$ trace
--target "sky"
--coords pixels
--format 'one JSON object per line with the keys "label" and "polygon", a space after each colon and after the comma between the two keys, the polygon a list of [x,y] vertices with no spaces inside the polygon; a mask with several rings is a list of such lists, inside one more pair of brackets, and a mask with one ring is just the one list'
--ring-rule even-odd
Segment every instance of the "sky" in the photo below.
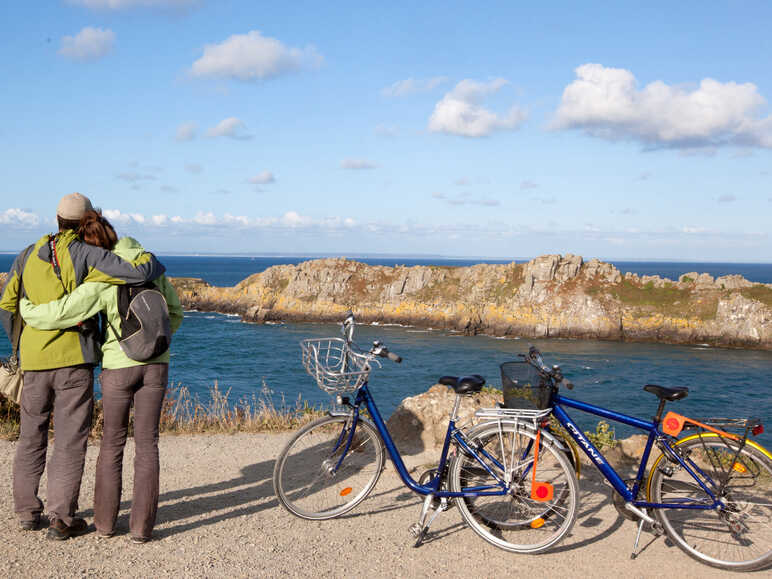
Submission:
{"label": "sky", "polygon": [[0,251],[15,251],[55,228],[55,208],[62,195],[77,191],[89,196],[122,235],[132,235],[156,253],[331,254],[432,254],[516,259],[554,253],[613,259],[772,262],[772,34],[772,2],[664,2],[284,2],[213,0],[6,0],[0,4],[2,68],[0,110]]}

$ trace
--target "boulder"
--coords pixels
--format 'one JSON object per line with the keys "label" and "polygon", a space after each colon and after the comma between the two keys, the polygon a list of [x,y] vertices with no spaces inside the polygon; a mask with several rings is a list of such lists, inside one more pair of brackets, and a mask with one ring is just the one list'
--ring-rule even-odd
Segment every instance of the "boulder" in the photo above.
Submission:
{"label": "boulder", "polygon": [[[455,393],[446,386],[438,384],[433,386],[425,393],[404,399],[386,423],[390,433],[401,452],[418,453],[428,450],[440,451],[445,438],[449,416],[455,401]],[[502,399],[500,393],[493,391],[485,391],[478,394],[463,397],[456,422],[459,426],[477,423],[474,414],[478,408],[493,407]]]}

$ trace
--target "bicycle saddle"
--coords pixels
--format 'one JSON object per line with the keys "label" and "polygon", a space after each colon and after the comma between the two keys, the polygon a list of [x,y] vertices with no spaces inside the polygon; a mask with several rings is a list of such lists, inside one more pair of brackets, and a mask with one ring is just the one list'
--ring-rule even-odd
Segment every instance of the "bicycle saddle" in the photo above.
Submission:
{"label": "bicycle saddle", "polygon": [[674,401],[687,397],[689,391],[687,387],[681,387],[671,388],[648,384],[643,389],[648,392],[655,394],[658,398],[669,401]]}
{"label": "bicycle saddle", "polygon": [[480,392],[485,383],[485,379],[481,376],[477,374],[461,377],[449,376],[444,376],[439,379],[438,383],[448,386],[453,388],[456,394],[471,394]]}

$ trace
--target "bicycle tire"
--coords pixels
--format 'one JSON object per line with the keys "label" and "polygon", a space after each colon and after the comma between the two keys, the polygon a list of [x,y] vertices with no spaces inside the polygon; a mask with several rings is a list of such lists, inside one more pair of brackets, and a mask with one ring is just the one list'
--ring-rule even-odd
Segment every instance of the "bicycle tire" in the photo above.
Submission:
{"label": "bicycle tire", "polygon": [[[540,553],[555,545],[571,530],[576,518],[578,503],[578,485],[575,473],[563,449],[542,437],[537,466],[537,481],[552,483],[554,489],[553,498],[548,501],[538,501],[531,498],[531,478],[536,434],[533,430],[517,424],[491,422],[479,426],[468,434],[472,449],[485,449],[501,466],[486,458],[486,465],[502,479],[505,471],[510,474],[512,482],[506,495],[494,496],[466,496],[455,501],[466,523],[484,540],[506,551],[520,553]],[[495,485],[496,481],[474,457],[460,450],[449,466],[449,483],[452,491],[461,492],[466,488]]]}
{"label": "bicycle tire", "polygon": [[323,520],[337,517],[351,510],[364,500],[374,487],[382,471],[384,463],[384,449],[376,428],[367,420],[359,418],[350,447],[341,464],[337,465],[346,446],[351,420],[350,416],[329,416],[306,425],[290,440],[277,459],[274,467],[273,482],[275,494],[282,505],[291,513],[301,518],[312,520]]}
{"label": "bicycle tire", "polygon": [[[752,571],[772,566],[772,456],[761,446],[749,440],[734,462],[737,443],[713,433],[701,433],[682,439],[674,445],[682,456],[688,456],[690,468],[694,464],[715,481],[722,481],[724,477],[731,475],[721,497],[725,502],[725,508],[706,510],[682,509],[656,509],[656,515],[671,540],[692,558],[711,566],[732,571]],[[650,502],[665,503],[686,499],[709,500],[709,496],[686,470],[677,465],[671,465],[663,453],[653,465],[648,486],[648,494]]]}

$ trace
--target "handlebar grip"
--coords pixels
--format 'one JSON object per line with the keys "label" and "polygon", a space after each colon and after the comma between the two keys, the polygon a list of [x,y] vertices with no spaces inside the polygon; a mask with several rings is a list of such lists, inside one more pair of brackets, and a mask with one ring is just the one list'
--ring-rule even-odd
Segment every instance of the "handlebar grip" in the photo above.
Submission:
{"label": "handlebar grip", "polygon": [[400,356],[392,352],[388,352],[387,357],[394,362],[399,363],[401,363],[402,359]]}

